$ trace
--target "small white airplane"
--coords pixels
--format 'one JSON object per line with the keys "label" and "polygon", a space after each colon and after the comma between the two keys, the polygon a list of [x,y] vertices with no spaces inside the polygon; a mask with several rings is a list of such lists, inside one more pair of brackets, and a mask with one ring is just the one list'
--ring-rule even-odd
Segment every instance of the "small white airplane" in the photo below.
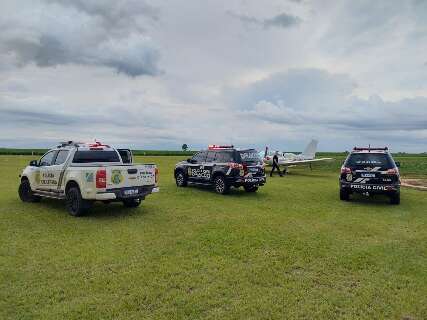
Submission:
{"label": "small white airplane", "polygon": [[305,149],[301,154],[297,154],[291,153],[269,151],[267,146],[264,153],[259,155],[263,158],[264,164],[269,165],[273,165],[273,157],[276,152],[278,152],[278,160],[279,166],[283,166],[287,167],[297,165],[310,165],[311,169],[311,163],[325,161],[329,161],[334,159],[332,158],[315,158],[317,147],[319,141],[312,139]]}

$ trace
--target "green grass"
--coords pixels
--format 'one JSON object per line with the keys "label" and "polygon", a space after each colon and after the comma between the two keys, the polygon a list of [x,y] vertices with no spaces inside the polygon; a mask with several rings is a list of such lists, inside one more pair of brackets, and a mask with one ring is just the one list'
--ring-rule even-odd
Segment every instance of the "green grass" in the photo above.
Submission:
{"label": "green grass", "polygon": [[[220,196],[209,190],[192,187],[177,189],[172,176],[173,165],[182,157],[151,157],[137,159],[158,163],[161,176],[160,193],[149,196],[139,209],[125,209],[121,204],[95,205],[89,216],[75,219],[67,214],[62,201],[48,200],[33,204],[23,203],[17,198],[18,174],[31,158],[27,156],[1,156],[0,164],[0,319],[78,319],[82,318],[111,319],[337,319],[427,319],[427,193],[408,189],[402,190],[402,205],[392,207],[385,198],[359,199],[349,202],[338,201],[337,163],[318,166],[313,171],[293,168],[285,178],[273,177],[256,195],[234,190],[229,196]],[[424,158],[410,161],[412,174],[425,174]]]}

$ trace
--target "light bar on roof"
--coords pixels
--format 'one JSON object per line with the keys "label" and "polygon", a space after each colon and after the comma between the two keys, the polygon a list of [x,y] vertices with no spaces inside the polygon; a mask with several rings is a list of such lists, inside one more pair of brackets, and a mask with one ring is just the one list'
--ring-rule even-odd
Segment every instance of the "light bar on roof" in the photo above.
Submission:
{"label": "light bar on roof", "polygon": [[388,149],[388,147],[354,147],[353,150],[356,151],[365,151],[378,150],[387,151]]}
{"label": "light bar on roof", "polygon": [[219,150],[228,149],[232,149],[235,147],[232,145],[209,145],[208,148],[208,150]]}

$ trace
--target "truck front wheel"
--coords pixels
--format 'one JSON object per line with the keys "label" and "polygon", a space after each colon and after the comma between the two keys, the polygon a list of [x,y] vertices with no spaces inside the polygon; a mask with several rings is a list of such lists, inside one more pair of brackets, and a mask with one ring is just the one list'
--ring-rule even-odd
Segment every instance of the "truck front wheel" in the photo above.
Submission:
{"label": "truck front wheel", "polygon": [[142,201],[139,199],[125,199],[127,200],[123,200],[123,205],[126,207],[130,208],[134,208],[138,207],[141,203]]}
{"label": "truck front wheel", "polygon": [[27,179],[23,179],[25,180],[22,180],[18,190],[18,192],[20,199],[24,202],[39,202],[41,198],[38,196],[34,195],[29,182]]}
{"label": "truck front wheel", "polygon": [[186,187],[187,185],[187,178],[182,170],[179,170],[176,174],[175,176],[176,184],[179,187]]}
{"label": "truck front wheel", "polygon": [[84,215],[89,209],[91,206],[91,202],[83,199],[80,192],[79,188],[73,186],[68,189],[66,193],[66,207],[70,215],[75,216],[75,217]]}

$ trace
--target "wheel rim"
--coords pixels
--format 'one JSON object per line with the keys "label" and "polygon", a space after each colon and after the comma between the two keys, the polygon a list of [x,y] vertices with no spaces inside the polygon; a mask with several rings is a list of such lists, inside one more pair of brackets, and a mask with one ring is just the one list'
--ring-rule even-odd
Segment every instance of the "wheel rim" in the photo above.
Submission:
{"label": "wheel rim", "polygon": [[221,193],[224,191],[225,186],[224,181],[220,178],[219,177],[216,181],[216,190]]}
{"label": "wheel rim", "polygon": [[184,178],[182,174],[181,173],[177,175],[176,180],[178,185],[182,185],[184,180]]}

